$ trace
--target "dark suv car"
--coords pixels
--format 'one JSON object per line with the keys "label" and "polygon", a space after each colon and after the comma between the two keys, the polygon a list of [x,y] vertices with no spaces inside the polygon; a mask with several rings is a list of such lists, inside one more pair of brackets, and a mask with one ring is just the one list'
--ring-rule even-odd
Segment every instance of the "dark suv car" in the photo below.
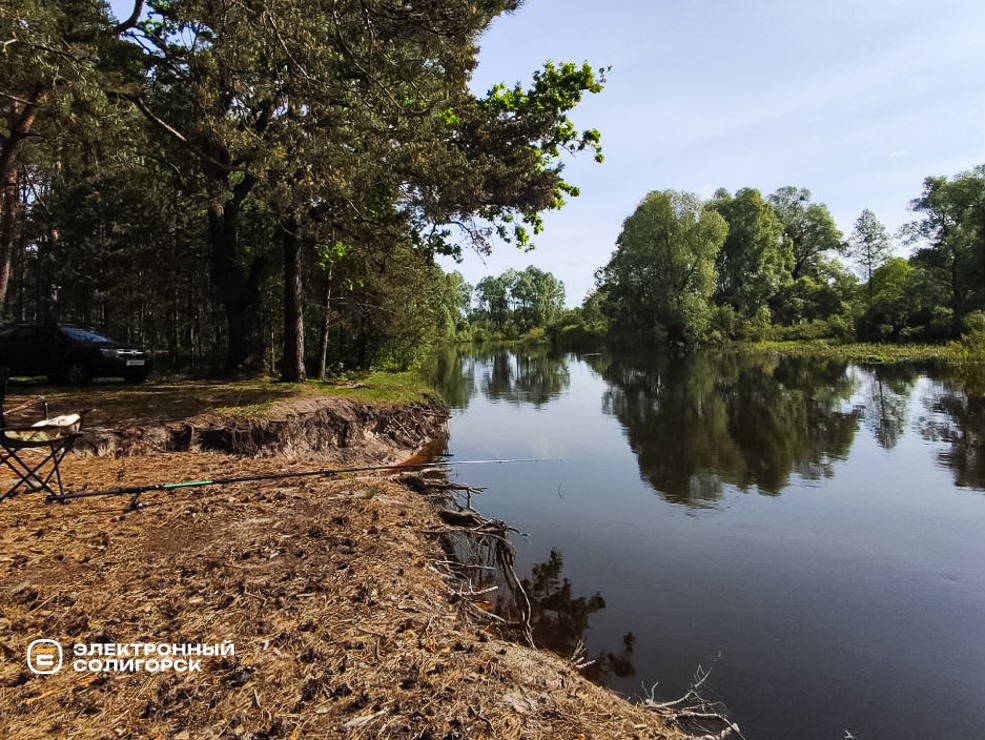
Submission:
{"label": "dark suv car", "polygon": [[87,327],[49,324],[19,323],[0,326],[0,366],[8,367],[12,376],[47,376],[54,382],[66,382],[76,385],[86,384],[96,377],[121,377],[130,382],[143,382],[150,371],[150,358],[141,348],[113,341]]}

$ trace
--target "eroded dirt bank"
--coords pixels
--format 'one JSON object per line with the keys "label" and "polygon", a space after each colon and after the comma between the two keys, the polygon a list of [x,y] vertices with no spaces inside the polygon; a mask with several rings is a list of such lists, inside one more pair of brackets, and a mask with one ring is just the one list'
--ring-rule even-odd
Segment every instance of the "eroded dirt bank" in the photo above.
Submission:
{"label": "eroded dirt bank", "polygon": [[[160,738],[164,740],[310,738],[649,738],[681,736],[659,717],[623,701],[581,677],[568,663],[551,655],[501,640],[467,603],[450,591],[438,535],[443,526],[430,500],[384,475],[336,480],[312,478],[145,494],[143,511],[126,511],[127,498],[100,498],[46,506],[36,493],[0,502],[0,736],[7,738]],[[361,420],[358,412],[346,410],[346,445],[328,444],[340,434],[298,432],[280,449],[258,445],[254,452],[278,453],[254,459],[206,450],[127,457],[69,457],[63,466],[68,489],[100,489],[154,482],[298,471],[331,464],[374,464],[408,456],[410,442],[432,422],[414,431],[409,416],[392,415],[389,422]],[[220,643],[226,639],[235,645],[235,656],[202,658],[201,671],[75,672],[70,663],[75,643]],[[67,667],[49,676],[30,672],[26,659],[29,644],[42,637],[65,645]],[[284,417],[283,424],[306,426],[302,419]]]}
{"label": "eroded dirt bank", "polygon": [[320,455],[335,459],[370,460],[375,463],[396,462],[429,440],[437,439],[446,433],[447,410],[435,400],[399,405],[375,405],[334,397],[292,398],[275,403],[259,417],[205,413],[177,423],[127,425],[120,428],[86,428],[73,449],[78,454],[121,456],[144,455],[161,452],[215,451],[238,455]]}

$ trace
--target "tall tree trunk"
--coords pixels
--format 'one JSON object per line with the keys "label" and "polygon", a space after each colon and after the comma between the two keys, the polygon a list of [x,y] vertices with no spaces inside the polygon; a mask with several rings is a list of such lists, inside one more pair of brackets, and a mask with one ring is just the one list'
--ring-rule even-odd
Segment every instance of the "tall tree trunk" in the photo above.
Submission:
{"label": "tall tree trunk", "polygon": [[[258,373],[262,368],[264,345],[261,322],[261,282],[269,258],[265,256],[256,258],[247,266],[242,265],[240,259],[238,233],[242,204],[255,183],[255,178],[247,174],[233,189],[232,196],[224,203],[211,205],[208,212],[212,278],[223,306],[228,332],[226,372]],[[226,171],[209,173],[213,180],[225,182]]]}
{"label": "tall tree trunk", "polygon": [[325,380],[327,371],[327,356],[329,343],[331,323],[332,281],[334,266],[330,264],[327,273],[327,283],[323,308],[323,320],[321,334],[320,359],[319,370],[319,380]]}
{"label": "tall tree trunk", "polygon": [[38,103],[42,90],[41,85],[36,85],[25,102],[15,104],[11,112],[8,123],[9,134],[0,135],[0,187],[3,191],[0,195],[0,309],[4,304],[9,284],[17,229],[18,203],[17,181],[23,142],[30,133],[38,113]]}
{"label": "tall tree trunk", "polygon": [[295,218],[290,217],[282,221],[281,228],[284,262],[284,345],[281,380],[285,382],[302,383],[306,381],[306,372],[304,360],[305,345],[303,311],[302,246],[298,233],[299,225]]}
{"label": "tall tree trunk", "polygon": [[252,373],[260,372],[263,366],[264,346],[261,317],[261,284],[268,261],[267,257],[254,259],[248,270],[228,273],[221,279],[220,290],[228,332],[228,347],[226,367],[227,372]]}
{"label": "tall tree trunk", "polygon": [[19,204],[17,182],[17,169],[10,169],[3,174],[0,197],[0,310],[4,305],[10,282],[16,240],[18,208]]}

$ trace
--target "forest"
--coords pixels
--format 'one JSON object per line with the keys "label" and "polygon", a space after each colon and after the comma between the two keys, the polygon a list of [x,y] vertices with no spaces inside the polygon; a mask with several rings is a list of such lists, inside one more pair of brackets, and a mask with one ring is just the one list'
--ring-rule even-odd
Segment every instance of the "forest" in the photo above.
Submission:
{"label": "forest", "polygon": [[[610,261],[596,272],[596,289],[561,329],[575,339],[594,334],[688,345],[771,339],[831,339],[842,342],[942,343],[965,336],[981,350],[985,332],[985,164],[951,177],[926,177],[922,192],[908,204],[916,218],[892,236],[870,209],[863,210],[847,239],[838,228],[825,204],[813,201],[809,189],[786,186],[764,198],[758,190],[746,187],[733,194],[722,188],[707,202],[692,194],[668,190],[649,193],[625,221]],[[897,242],[913,251],[908,259],[894,255]]]}
{"label": "forest", "polygon": [[579,190],[563,178],[560,156],[580,152],[602,161],[599,132],[577,129],[566,116],[585,95],[601,91],[606,73],[584,64],[548,63],[525,85],[496,85],[481,97],[469,91],[481,34],[496,18],[517,9],[518,0],[396,2],[252,0],[231,4],[202,0],[136,0],[130,17],[118,20],[105,2],[27,0],[0,6],[0,177],[0,309],[4,321],[56,321],[97,326],[116,338],[144,344],[161,360],[158,367],[248,373],[267,371],[293,382],[351,367],[410,367],[438,340],[452,335],[461,317],[461,277],[442,273],[434,257],[474,249],[487,254],[495,243],[526,247],[542,226],[541,212],[560,207]]}
{"label": "forest", "polygon": [[[596,288],[573,310],[564,310],[564,285],[551,274],[532,267],[482,279],[474,289],[458,279],[463,320],[458,326],[458,340],[515,339],[549,340],[568,348],[588,348],[599,343],[691,347],[771,340],[826,340],[839,343],[940,344],[962,339],[980,355],[985,345],[985,169],[985,164],[951,177],[926,177],[922,193],[908,204],[916,217],[892,236],[871,210],[864,209],[847,238],[838,228],[826,205],[814,201],[808,189],[786,186],[764,198],[758,190],[746,187],[733,194],[721,188],[707,202],[692,194],[668,190],[649,193],[625,221],[609,262],[596,271]],[[909,258],[896,255],[900,248],[910,248]]]}

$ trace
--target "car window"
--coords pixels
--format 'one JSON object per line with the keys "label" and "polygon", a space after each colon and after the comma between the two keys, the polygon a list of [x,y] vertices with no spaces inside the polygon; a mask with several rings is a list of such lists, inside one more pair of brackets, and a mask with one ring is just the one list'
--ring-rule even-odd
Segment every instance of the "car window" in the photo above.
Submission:
{"label": "car window", "polygon": [[76,327],[60,327],[61,331],[66,335],[72,339],[85,342],[107,342],[112,341],[105,337],[92,331]]}

